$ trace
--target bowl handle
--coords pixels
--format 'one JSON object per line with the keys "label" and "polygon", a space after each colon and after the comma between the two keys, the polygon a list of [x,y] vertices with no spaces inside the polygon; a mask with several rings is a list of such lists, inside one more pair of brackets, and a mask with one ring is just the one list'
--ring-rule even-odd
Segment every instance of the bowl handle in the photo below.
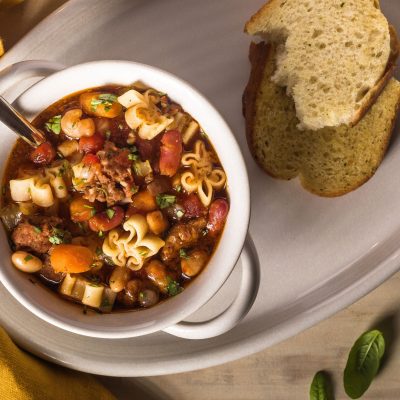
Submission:
{"label": "bowl handle", "polygon": [[204,339],[214,337],[222,334],[234,328],[247,314],[251,308],[255,300],[258,291],[260,279],[260,273],[259,262],[253,241],[248,234],[241,254],[242,268],[242,279],[238,295],[231,305],[219,315],[208,321],[200,322],[182,322],[164,329],[163,331],[175,336],[187,339]]}
{"label": "bowl handle", "polygon": [[6,67],[0,71],[0,94],[2,94],[14,85],[26,79],[36,77],[45,77],[66,67],[58,63],[52,61],[38,60],[29,60],[27,61],[23,61],[12,64]]}

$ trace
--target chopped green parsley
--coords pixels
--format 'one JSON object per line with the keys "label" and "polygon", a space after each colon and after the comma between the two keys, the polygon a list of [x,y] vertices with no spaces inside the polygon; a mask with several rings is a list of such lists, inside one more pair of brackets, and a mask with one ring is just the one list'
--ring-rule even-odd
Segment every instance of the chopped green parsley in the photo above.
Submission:
{"label": "chopped green parsley", "polygon": [[48,132],[52,132],[58,135],[60,134],[61,130],[61,115],[58,115],[51,118],[45,123],[45,127]]}
{"label": "chopped green parsley", "polygon": [[52,230],[52,234],[49,238],[49,242],[55,245],[57,245],[70,242],[71,238],[71,236],[70,232],[57,228],[53,228]]}
{"label": "chopped green parsley", "polygon": [[156,202],[160,209],[168,208],[176,203],[176,196],[167,194],[160,194],[156,196]]}
{"label": "chopped green parsley", "polygon": [[178,219],[181,219],[184,215],[184,211],[183,211],[179,209],[176,211],[176,215]]}
{"label": "chopped green parsley", "polygon": [[24,258],[25,263],[26,262],[27,262],[33,259],[33,256],[29,254]]}
{"label": "chopped green parsley", "polygon": [[167,291],[169,296],[174,296],[182,292],[183,288],[179,285],[179,283],[174,280],[170,278],[168,278],[168,282]]}
{"label": "chopped green parsley", "polygon": [[42,232],[42,229],[41,228],[37,226],[33,226],[33,228],[36,234],[37,233],[38,234]]}
{"label": "chopped green parsley", "polygon": [[93,98],[91,101],[91,111],[95,112],[99,104],[100,105],[104,105],[104,109],[107,113],[111,108],[112,106],[117,100],[117,96],[114,94],[109,94],[105,93],[107,94],[100,94],[97,98]]}
{"label": "chopped green parsley", "polygon": [[189,259],[189,257],[185,249],[183,248],[182,247],[179,251],[179,254],[180,258],[185,259]]}
{"label": "chopped green parsley", "polygon": [[106,212],[108,219],[110,220],[114,217],[115,213],[116,212],[112,209],[107,209]]}

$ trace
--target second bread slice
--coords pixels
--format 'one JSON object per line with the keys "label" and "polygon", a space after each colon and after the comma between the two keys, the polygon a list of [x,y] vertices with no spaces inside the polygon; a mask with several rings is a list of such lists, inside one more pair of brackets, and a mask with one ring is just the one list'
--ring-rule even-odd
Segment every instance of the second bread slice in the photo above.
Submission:
{"label": "second bread slice", "polygon": [[243,109],[246,121],[247,137],[251,153],[259,165],[269,174],[275,177],[288,180],[298,176],[306,189],[321,196],[336,196],[345,194],[355,189],[371,178],[382,161],[390,139],[400,102],[400,83],[392,78],[382,93],[366,115],[355,127],[342,126],[335,128],[324,128],[317,131],[306,130],[301,131],[297,128],[298,122],[293,99],[286,95],[285,89],[272,82],[271,77],[276,69],[276,47],[269,45],[252,43],[250,50],[250,58],[252,66],[251,76],[243,97]]}

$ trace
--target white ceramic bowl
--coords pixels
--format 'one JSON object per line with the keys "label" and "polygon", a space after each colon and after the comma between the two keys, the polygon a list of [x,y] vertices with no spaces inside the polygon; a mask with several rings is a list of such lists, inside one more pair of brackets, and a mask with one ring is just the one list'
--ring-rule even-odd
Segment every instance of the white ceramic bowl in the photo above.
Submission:
{"label": "white ceramic bowl", "polygon": [[[0,89],[15,83],[17,77],[54,72],[32,86],[16,99],[14,105],[21,113],[31,119],[54,102],[71,93],[87,88],[109,84],[128,85],[138,80],[167,94],[198,121],[214,146],[226,172],[230,199],[230,210],[219,245],[206,268],[184,292],[150,309],[134,312],[103,314],[89,313],[83,314],[82,309],[49,292],[39,285],[32,285],[27,276],[14,268],[9,260],[10,249],[4,231],[0,232],[0,250],[3,257],[0,270],[0,280],[13,296],[35,315],[56,326],[74,333],[95,337],[110,338],[121,338],[139,336],[161,330],[183,337],[192,338],[212,337],[231,329],[249,310],[257,293],[259,277],[257,260],[252,255],[250,247],[244,253],[243,261],[242,284],[238,296],[230,308],[214,320],[196,324],[177,324],[204,305],[219,289],[231,273],[242,251],[248,230],[250,210],[250,198],[248,178],[244,161],[237,143],[230,129],[221,116],[203,96],[187,83],[168,73],[146,65],[124,61],[97,61],[78,65],[55,72],[48,62],[28,61],[13,65],[0,76]],[[3,127],[0,142],[1,169],[3,174],[7,158],[15,141],[15,136],[9,131],[5,135]]]}

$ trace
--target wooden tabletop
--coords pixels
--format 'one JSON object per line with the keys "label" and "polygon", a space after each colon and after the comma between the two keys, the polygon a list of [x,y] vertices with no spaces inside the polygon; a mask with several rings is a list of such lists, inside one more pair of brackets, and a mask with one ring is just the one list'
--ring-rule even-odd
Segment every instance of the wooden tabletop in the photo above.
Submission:
{"label": "wooden tabletop", "polygon": [[[387,344],[387,351],[380,373],[364,396],[364,400],[400,400],[400,380],[398,374],[400,367],[400,272],[370,294],[347,309],[306,331],[280,344],[249,357],[217,367],[188,373],[146,378],[120,378],[98,377],[119,399],[174,400],[251,400],[293,400],[308,399],[309,386],[314,374],[320,370],[325,370],[331,374],[334,383],[336,399],[348,399],[343,390],[342,375],[350,348],[360,334],[371,328],[379,328],[384,332]],[[7,11],[0,11],[0,36],[4,39],[7,50],[44,17],[66,1],[64,0],[25,0],[25,2]]]}

